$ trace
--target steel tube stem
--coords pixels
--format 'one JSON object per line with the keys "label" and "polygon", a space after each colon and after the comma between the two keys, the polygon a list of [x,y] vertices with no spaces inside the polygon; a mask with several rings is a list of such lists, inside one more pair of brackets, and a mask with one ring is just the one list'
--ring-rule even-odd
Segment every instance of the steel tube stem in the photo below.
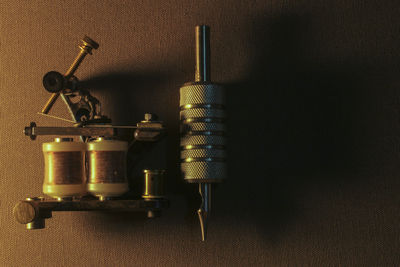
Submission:
{"label": "steel tube stem", "polygon": [[211,80],[210,71],[210,30],[209,26],[205,25],[200,25],[195,27],[196,49],[196,58],[195,81],[198,82],[207,82]]}

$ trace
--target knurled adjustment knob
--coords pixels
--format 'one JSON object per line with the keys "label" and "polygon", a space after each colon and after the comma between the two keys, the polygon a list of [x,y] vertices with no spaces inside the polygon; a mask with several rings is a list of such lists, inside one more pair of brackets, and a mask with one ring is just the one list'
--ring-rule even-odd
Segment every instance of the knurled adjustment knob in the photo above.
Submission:
{"label": "knurled adjustment knob", "polygon": [[57,93],[63,91],[66,86],[67,81],[66,80],[64,76],[60,73],[56,71],[51,71],[47,73],[46,73],[43,78],[43,85],[46,90],[51,93]]}

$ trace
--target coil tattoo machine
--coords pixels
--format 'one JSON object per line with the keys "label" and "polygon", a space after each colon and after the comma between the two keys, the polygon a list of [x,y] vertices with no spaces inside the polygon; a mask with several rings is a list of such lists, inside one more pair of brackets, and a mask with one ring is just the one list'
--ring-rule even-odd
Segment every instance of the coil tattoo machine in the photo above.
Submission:
{"label": "coil tattoo machine", "polygon": [[210,30],[208,26],[204,25],[196,26],[196,58],[195,81],[184,84],[180,89],[181,153],[181,172],[186,182],[198,184],[202,203],[197,213],[199,218],[201,228],[202,240],[205,241],[207,230],[207,223],[211,208],[211,192],[212,184],[222,182],[226,177],[226,152],[225,121],[226,117],[225,108],[225,90],[221,85],[211,82],[210,71]]}
{"label": "coil tattoo machine", "polygon": [[[158,216],[162,210],[170,205],[163,192],[163,184],[164,170],[143,170],[143,196],[126,197],[129,190],[127,174],[129,155],[135,152],[135,147],[144,143],[155,143],[163,137],[165,129],[161,121],[155,120],[155,116],[151,114],[145,114],[145,118],[134,126],[115,126],[111,125],[111,119],[101,113],[101,105],[98,99],[91,95],[87,89],[81,88],[79,81],[74,74],[86,56],[100,46],[94,41],[85,35],[80,46],[80,52],[70,67],[64,75],[52,70],[43,76],[43,86],[52,95],[40,113],[44,115],[54,117],[48,114],[59,97],[65,103],[72,118],[70,127],[39,127],[33,121],[23,132],[33,140],[42,135],[52,135],[59,136],[52,142],[42,143],[45,165],[43,188],[43,193],[51,198],[37,197],[31,197],[17,203],[14,209],[14,214],[18,222],[26,225],[26,229],[40,229],[45,227],[45,219],[50,218],[55,211],[136,211],[145,212],[149,218]],[[120,134],[125,131],[131,132],[127,137]]]}

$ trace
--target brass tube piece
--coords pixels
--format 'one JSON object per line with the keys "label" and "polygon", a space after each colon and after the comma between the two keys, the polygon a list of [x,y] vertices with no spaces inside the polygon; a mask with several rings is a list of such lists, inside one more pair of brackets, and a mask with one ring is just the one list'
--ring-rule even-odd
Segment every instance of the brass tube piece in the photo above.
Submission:
{"label": "brass tube piece", "polygon": [[162,198],[164,195],[164,176],[165,170],[144,170],[144,181],[143,192],[142,197],[145,199],[153,199]]}
{"label": "brass tube piece", "polygon": [[49,114],[48,113],[58,98],[59,97],[59,93],[53,93],[46,103],[41,112],[41,113],[45,114]]}

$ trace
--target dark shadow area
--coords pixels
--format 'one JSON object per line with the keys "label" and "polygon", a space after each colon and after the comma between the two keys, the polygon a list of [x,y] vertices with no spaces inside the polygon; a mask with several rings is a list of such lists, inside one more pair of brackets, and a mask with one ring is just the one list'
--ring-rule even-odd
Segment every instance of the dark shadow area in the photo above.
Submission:
{"label": "dark shadow area", "polygon": [[251,43],[251,64],[245,79],[228,85],[227,93],[229,118],[229,180],[221,188],[216,195],[219,212],[229,217],[245,218],[256,221],[266,240],[276,242],[295,221],[301,212],[299,202],[307,196],[308,188],[319,184],[328,183],[333,185],[341,183],[351,183],[345,173],[358,173],[364,157],[357,147],[367,135],[359,119],[360,114],[368,109],[362,98],[368,97],[365,88],[368,76],[365,72],[366,66],[358,65],[355,61],[350,64],[343,64],[309,57],[318,45],[313,35],[313,18],[309,16],[288,15],[256,21],[249,29],[249,43]]}
{"label": "dark shadow area", "polygon": [[[247,35],[250,48],[247,52],[250,62],[243,79],[227,84],[228,130],[229,137],[228,154],[228,180],[221,185],[215,186],[210,228],[223,216],[230,221],[245,221],[256,225],[263,238],[270,243],[278,242],[302,216],[305,200],[315,199],[312,195],[327,186],[334,188],[366,183],[373,178],[373,173],[395,162],[396,158],[388,159],[385,155],[392,149],[389,141],[386,150],[379,150],[377,139],[382,134],[376,130],[389,122],[381,120],[386,112],[375,113],[370,104],[376,103],[375,97],[380,94],[377,89],[390,85],[382,98],[390,98],[397,76],[398,67],[370,65],[358,60],[335,57],[314,51],[322,48],[314,31],[324,26],[315,27],[313,15],[286,14],[281,16],[259,19],[248,25]],[[163,142],[143,152],[143,157],[129,174],[133,195],[141,194],[142,168],[166,168],[166,193],[183,198],[186,204],[171,202],[171,208],[165,216],[178,216],[184,213],[185,222],[199,232],[197,213],[200,203],[197,185],[184,183],[180,174],[179,159],[179,87],[186,81],[181,79],[184,74],[176,75],[171,69],[163,67],[167,72],[154,71],[117,73],[104,73],[81,83],[102,100],[104,113],[110,116],[117,125],[133,125],[142,119],[145,112],[156,113],[165,122],[168,136]],[[105,214],[105,221],[115,227],[122,224],[130,228],[132,220],[140,219],[140,215],[116,214]],[[399,110],[400,95],[397,93],[392,105],[393,110]],[[396,155],[396,151],[392,151],[390,155]]]}

